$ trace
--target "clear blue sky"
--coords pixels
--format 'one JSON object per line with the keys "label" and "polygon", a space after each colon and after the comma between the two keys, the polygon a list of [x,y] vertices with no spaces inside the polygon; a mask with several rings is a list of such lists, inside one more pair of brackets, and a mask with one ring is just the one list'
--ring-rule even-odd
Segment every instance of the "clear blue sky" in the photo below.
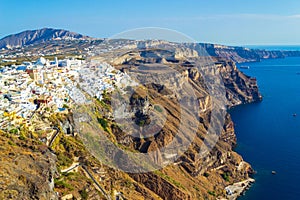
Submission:
{"label": "clear blue sky", "polygon": [[162,27],[176,30],[185,33],[200,42],[207,42],[236,45],[253,44],[300,44],[300,0],[184,0],[104,0],[87,0],[83,1],[75,0],[19,0],[0,0],[0,38],[10,34],[30,29],[36,29],[45,27],[62,28],[95,37],[107,37],[129,29],[144,27]]}

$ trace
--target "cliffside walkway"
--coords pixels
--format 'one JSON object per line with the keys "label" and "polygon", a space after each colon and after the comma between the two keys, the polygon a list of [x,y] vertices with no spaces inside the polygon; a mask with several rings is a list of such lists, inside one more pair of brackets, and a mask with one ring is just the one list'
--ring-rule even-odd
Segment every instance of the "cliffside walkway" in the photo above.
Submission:
{"label": "cliffside walkway", "polygon": [[73,170],[81,165],[80,163],[76,162],[77,163],[74,163],[68,168],[60,171],[63,173],[67,173]]}
{"label": "cliffside walkway", "polygon": [[60,132],[59,128],[55,127],[52,128],[55,130],[56,130],[56,132],[52,138],[49,143],[49,144],[50,149],[53,144],[55,140],[59,134]]}
{"label": "cliffside walkway", "polygon": [[107,194],[103,187],[102,187],[94,177],[88,170],[86,167],[87,166],[82,165],[83,170],[85,171],[88,176],[94,183],[97,187],[100,192],[104,195],[107,200],[112,200],[111,196]]}

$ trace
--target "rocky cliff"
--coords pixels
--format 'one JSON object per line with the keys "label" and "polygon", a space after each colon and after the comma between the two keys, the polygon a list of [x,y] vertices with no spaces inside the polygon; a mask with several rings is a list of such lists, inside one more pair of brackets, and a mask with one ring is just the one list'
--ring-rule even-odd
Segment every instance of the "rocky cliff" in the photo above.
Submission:
{"label": "rocky cliff", "polygon": [[[256,80],[240,72],[232,61],[225,59],[200,55],[201,50],[197,44],[186,44],[183,49],[177,48],[174,52],[164,48],[149,48],[149,42],[135,42],[131,46],[133,50],[123,52],[118,49],[106,53],[98,58],[106,61],[121,71],[141,78],[146,82],[155,80],[151,73],[157,74],[161,81],[142,85],[130,95],[128,112],[132,117],[132,121],[139,129],[138,137],[123,128],[127,124],[121,124],[112,115],[112,97],[107,93],[102,101],[91,97],[91,104],[82,106],[74,105],[68,114],[49,116],[46,120],[42,115],[36,123],[45,123],[58,128],[60,132],[49,149],[41,143],[38,134],[28,131],[26,137],[14,136],[4,132],[0,139],[4,147],[0,158],[3,162],[0,179],[1,183],[0,197],[6,199],[55,199],[59,197],[82,199],[107,199],[107,196],[113,196],[114,190],[123,195],[125,199],[209,199],[226,198],[225,187],[234,183],[248,179],[252,171],[251,166],[242,159],[233,149],[236,143],[236,139],[233,122],[223,106],[214,116],[212,95],[209,91],[210,85],[219,80],[211,78],[216,74],[220,74],[224,86],[225,106],[229,107],[261,100]],[[181,142],[189,139],[189,135],[195,134],[192,141],[184,152],[180,152],[180,156],[163,168],[143,173],[127,173],[107,166],[83,145],[83,138],[77,136],[76,131],[87,135],[91,133],[99,134],[99,130],[90,125],[95,121],[109,141],[124,151],[144,153],[155,152],[150,159],[160,164],[174,155],[159,151],[164,147],[175,141]],[[191,107],[198,111],[196,118],[185,107],[181,107],[178,94],[173,91],[179,90],[185,94],[180,97],[187,102],[190,98],[190,91],[181,90],[185,82],[193,88],[196,101],[196,107]],[[210,144],[206,139],[212,123],[221,124],[217,134],[218,140],[202,157],[197,155],[204,146],[209,148]],[[202,68],[206,67],[206,57],[214,67],[209,73],[208,80],[195,63],[199,58]],[[108,160],[118,156],[117,162],[124,166],[131,167],[130,163],[123,162],[124,158],[119,156],[116,151],[106,155]],[[148,135],[152,130],[147,130],[147,126],[153,122],[159,125],[154,135]],[[86,122],[80,130],[74,119],[85,118]],[[179,45],[166,42],[156,42],[161,47]],[[102,144],[99,140],[94,140],[93,145]],[[75,164],[74,171],[67,171]],[[158,119],[166,119],[163,124]],[[180,130],[184,130],[184,134],[180,134]]]}
{"label": "rocky cliff", "polygon": [[[209,96],[208,90],[201,74],[191,61],[185,59],[185,56],[199,57],[197,49],[186,52],[177,51],[173,53],[167,50],[146,48],[144,44],[142,49],[130,51],[126,53],[116,52],[121,56],[116,56],[113,52],[105,55],[105,59],[118,69],[131,75],[142,77],[144,81],[154,79],[146,74],[159,73],[164,81],[159,84],[148,84],[133,93],[130,99],[128,112],[136,124],[141,127],[140,137],[132,136],[132,132],[125,131],[121,128],[124,124],[117,125],[112,123],[111,128],[112,138],[126,150],[143,153],[156,152],[150,159],[159,163],[163,162],[166,157],[171,156],[160,151],[163,147],[169,145],[173,140],[184,141],[190,133],[190,127],[195,123],[194,118],[180,109],[179,103],[176,99],[174,91],[180,87],[184,81],[188,81],[193,87],[198,100],[198,105],[201,111],[199,115],[199,126],[196,130],[196,136],[185,152],[173,163],[160,170],[144,173],[128,173],[132,179],[146,188],[142,194],[150,199],[156,199],[155,194],[164,199],[212,199],[226,197],[224,189],[227,185],[247,179],[252,172],[250,165],[243,161],[242,157],[233,151],[236,141],[234,130],[234,125],[229,115],[225,115],[224,123],[219,134],[219,139],[214,147],[203,157],[198,157],[199,150],[206,144],[205,140],[212,118],[212,100]],[[245,103],[260,101],[261,97],[255,79],[247,76],[240,72],[232,61],[224,60],[215,60],[214,64],[219,72],[225,85],[226,101],[226,106],[233,106]],[[160,112],[159,109],[155,109],[155,105],[160,105],[166,112],[166,120],[161,130],[153,136],[147,136],[147,126],[153,119],[149,113],[151,110]],[[185,135],[178,134],[182,118],[186,121],[184,125]],[[171,69],[175,70],[179,73],[169,76],[167,71]],[[118,157],[118,160],[126,160],[126,158]],[[114,154],[107,159],[114,159]],[[99,112],[104,111],[99,108]]]}
{"label": "rocky cliff", "polygon": [[299,57],[300,55],[300,51],[281,51],[277,50],[271,51],[260,49],[252,49],[241,47],[230,46],[211,44],[200,44],[202,47],[206,49],[208,53],[212,56],[223,58],[234,61],[239,63],[244,62],[258,62],[264,59],[282,58],[289,57]]}
{"label": "rocky cliff", "polygon": [[16,136],[6,133],[0,131],[0,158],[1,162],[0,169],[0,199],[33,199],[54,200],[58,198],[54,190],[54,178],[58,176],[58,172],[56,166],[56,156],[50,152],[45,145],[34,140],[25,138],[20,139]]}

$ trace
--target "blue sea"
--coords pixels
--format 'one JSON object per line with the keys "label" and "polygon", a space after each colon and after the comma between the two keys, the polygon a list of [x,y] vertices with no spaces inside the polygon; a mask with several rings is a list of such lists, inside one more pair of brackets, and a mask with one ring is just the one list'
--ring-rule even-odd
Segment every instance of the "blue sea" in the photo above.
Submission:
{"label": "blue sea", "polygon": [[245,45],[247,46],[243,46],[251,49],[255,49],[272,50],[277,50],[294,51],[300,51],[300,46],[298,45],[266,45],[262,46],[254,45]]}
{"label": "blue sea", "polygon": [[[245,73],[257,78],[260,90],[264,98],[262,102],[239,106],[230,110],[235,125],[238,142],[236,149],[243,157],[245,161],[249,162],[257,172],[254,176],[256,183],[246,192],[245,196],[240,197],[241,200],[263,200],[267,199],[290,200],[300,200],[300,73],[300,57],[294,57],[292,58],[263,60],[262,62],[240,64],[237,66],[246,65],[251,69],[240,69]],[[276,171],[276,175],[272,175],[272,171]],[[293,116],[296,112],[297,116]]]}

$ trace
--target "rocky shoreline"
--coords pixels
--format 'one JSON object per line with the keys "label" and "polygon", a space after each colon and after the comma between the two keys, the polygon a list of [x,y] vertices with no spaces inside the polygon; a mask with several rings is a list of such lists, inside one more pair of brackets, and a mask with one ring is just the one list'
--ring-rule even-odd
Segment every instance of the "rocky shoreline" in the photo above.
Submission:
{"label": "rocky shoreline", "polygon": [[248,179],[240,182],[238,182],[228,186],[225,188],[227,197],[227,199],[232,200],[234,200],[241,196],[245,191],[249,189],[251,185],[255,182],[255,180],[251,178]]}

